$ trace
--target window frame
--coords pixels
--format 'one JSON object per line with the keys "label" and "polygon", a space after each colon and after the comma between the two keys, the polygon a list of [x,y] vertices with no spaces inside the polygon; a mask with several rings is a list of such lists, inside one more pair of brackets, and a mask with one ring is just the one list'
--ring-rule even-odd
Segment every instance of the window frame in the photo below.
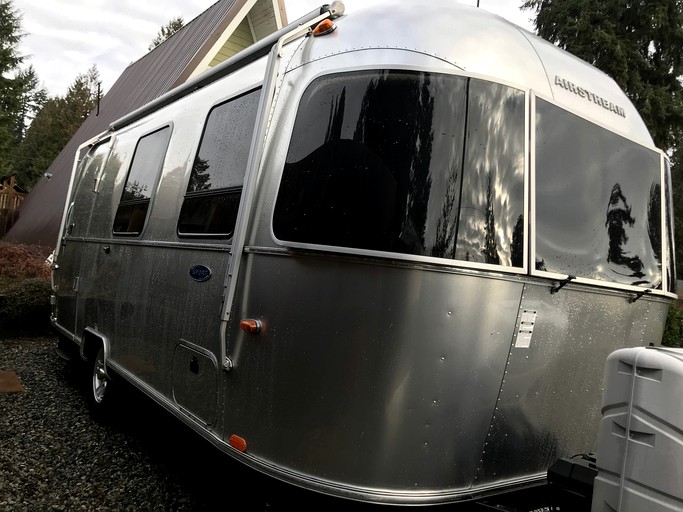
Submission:
{"label": "window frame", "polygon": [[304,95],[309,86],[318,79],[328,76],[363,71],[393,71],[427,73],[451,76],[466,79],[474,79],[514,89],[524,95],[524,105],[523,136],[523,200],[524,228],[522,265],[518,267],[436,257],[366,249],[291,241],[278,238],[273,231],[275,208],[284,173],[284,158],[278,169],[278,177],[274,185],[273,207],[271,208],[269,222],[271,239],[280,247],[368,257],[377,257],[389,260],[428,264],[434,264],[445,267],[491,271],[505,274],[528,275],[529,255],[529,173],[529,139],[528,134],[530,130],[530,90],[521,88],[516,84],[507,81],[473,73],[455,72],[440,67],[387,65],[379,68],[374,66],[355,66],[336,69],[331,71],[325,70],[311,74],[292,98],[293,114],[287,126],[286,134],[281,137],[283,154],[287,154],[294,132],[296,117]]}
{"label": "window frame", "polygon": [[[661,203],[660,208],[664,209],[664,204],[667,200],[665,188],[665,172],[662,157],[664,153],[658,148],[653,145],[648,145],[636,140],[632,137],[611,127],[605,123],[587,116],[568,106],[560,104],[551,97],[536,91],[530,91],[529,138],[529,156],[530,164],[529,173],[530,213],[529,218],[528,237],[530,246],[529,255],[529,275],[558,282],[568,279],[571,275],[548,271],[537,270],[535,264],[537,252],[536,242],[537,234],[536,155],[536,113],[537,97],[555,107],[633,143],[660,156],[660,166],[659,170]],[[662,260],[661,262],[661,288],[651,288],[578,276],[572,276],[571,283],[585,284],[597,287],[641,293],[646,289],[648,294],[671,297],[677,296],[670,292],[666,280],[669,262],[666,253],[666,231],[669,220],[662,211],[661,218],[660,232]]]}
{"label": "window frame", "polygon": [[676,265],[675,256],[676,252],[675,247],[673,190],[672,186],[671,165],[668,157],[662,150],[661,155],[661,162],[663,176],[662,191],[662,210],[661,217],[663,220],[663,227],[664,235],[662,240],[663,244],[662,254],[663,256],[663,289],[675,296],[677,292]]}
{"label": "window frame", "polygon": [[[168,150],[173,133],[173,123],[169,122],[164,124],[146,132],[137,138],[130,162],[122,188],[117,207],[113,217],[111,232],[113,236],[131,238],[140,238],[145,232],[154,203],[156,193],[167,156]],[[154,174],[151,183],[150,198],[145,200],[123,200],[126,188],[140,144],[143,139],[167,129],[168,129],[168,135],[164,143],[163,148],[162,157]],[[141,226],[140,231],[116,231],[115,229],[117,218],[122,207],[141,205],[146,203],[145,217]]]}
{"label": "window frame", "polygon": [[[263,85],[258,85],[239,92],[212,104],[205,115],[202,130],[191,163],[178,212],[178,218],[176,224],[176,236],[180,239],[200,238],[205,239],[221,239],[229,241],[233,239],[237,228],[238,214],[247,174],[249,170],[249,156],[253,150],[253,139],[258,121],[258,111],[263,91]],[[253,122],[252,133],[248,140],[248,150],[241,184],[232,186],[200,191],[188,191],[194,168],[194,164],[201,151],[211,115],[216,109],[258,91]],[[205,233],[185,232],[180,230],[183,210],[188,200],[222,196],[227,197],[237,194],[238,198],[235,210],[235,222],[230,233]]]}

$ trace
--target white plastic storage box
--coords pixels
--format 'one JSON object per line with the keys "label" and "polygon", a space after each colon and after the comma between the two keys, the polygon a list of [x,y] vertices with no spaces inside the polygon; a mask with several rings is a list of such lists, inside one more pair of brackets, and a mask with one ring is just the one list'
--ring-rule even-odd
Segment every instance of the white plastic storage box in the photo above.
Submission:
{"label": "white plastic storage box", "polygon": [[593,489],[592,512],[657,512],[683,511],[683,349],[670,349],[662,347],[643,347],[617,350],[607,358],[605,371],[601,421],[595,454],[598,470]]}

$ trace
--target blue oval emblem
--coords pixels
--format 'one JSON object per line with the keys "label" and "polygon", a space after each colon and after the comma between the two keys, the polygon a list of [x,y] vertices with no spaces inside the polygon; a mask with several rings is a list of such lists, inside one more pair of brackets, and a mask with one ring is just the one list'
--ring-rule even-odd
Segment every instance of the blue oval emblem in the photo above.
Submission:
{"label": "blue oval emblem", "polygon": [[207,267],[203,265],[195,265],[190,268],[189,273],[190,277],[194,280],[200,282],[207,281],[211,276],[211,270]]}

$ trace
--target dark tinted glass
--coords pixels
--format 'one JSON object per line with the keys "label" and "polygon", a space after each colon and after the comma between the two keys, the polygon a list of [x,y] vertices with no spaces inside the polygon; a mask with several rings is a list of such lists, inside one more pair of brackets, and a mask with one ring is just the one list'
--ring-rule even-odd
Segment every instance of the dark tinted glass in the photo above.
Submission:
{"label": "dark tinted glass", "polygon": [[208,117],[198,153],[195,159],[187,191],[189,193],[238,186],[242,186],[246,168],[259,98],[260,89],[224,103],[213,108]]}
{"label": "dark tinted glass", "polygon": [[659,154],[539,99],[536,108],[536,269],[612,282],[658,288],[661,283],[661,254],[662,250],[660,160]]}
{"label": "dark tinted glass", "polygon": [[113,232],[122,235],[138,235],[142,230],[146,218],[150,200],[156,181],[162,167],[171,131],[169,126],[141,138],[136,147],[120,203],[114,221]]}
{"label": "dark tinted glass", "polygon": [[467,132],[465,142],[465,160],[457,236],[458,242],[454,259],[519,267],[523,266],[524,208],[524,118],[525,114],[524,96],[520,91],[496,84],[471,79],[468,94]]}
{"label": "dark tinted glass", "polygon": [[150,199],[153,187],[162,164],[164,157],[170,132],[170,126],[141,138],[137,145],[122,197],[122,201]]}
{"label": "dark tinted glass", "polygon": [[137,203],[122,205],[118,208],[114,223],[113,232],[121,234],[139,234],[142,230],[146,218],[149,202],[147,201]]}
{"label": "dark tinted glass", "polygon": [[240,197],[241,189],[235,191],[209,195],[199,195],[186,198],[182,206],[178,228],[179,233],[210,234],[215,235],[232,236],[236,220]]}
{"label": "dark tinted glass", "polygon": [[228,237],[233,235],[241,192],[247,165],[260,94],[259,89],[212,108],[208,117],[198,152],[195,158],[186,194],[179,217],[178,228],[179,235]]}
{"label": "dark tinted glass", "polygon": [[522,266],[524,146],[524,93],[498,85],[457,76],[401,71],[367,71],[324,76],[314,81],[302,95],[275,208],[273,228],[278,240],[440,257],[506,265]]}

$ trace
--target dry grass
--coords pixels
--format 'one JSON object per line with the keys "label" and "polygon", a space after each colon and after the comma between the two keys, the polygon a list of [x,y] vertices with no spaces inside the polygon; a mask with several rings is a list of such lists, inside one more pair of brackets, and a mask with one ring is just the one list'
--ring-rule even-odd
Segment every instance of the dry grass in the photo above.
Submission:
{"label": "dry grass", "polygon": [[7,282],[29,278],[50,277],[50,267],[44,263],[52,249],[48,247],[0,242],[0,282]]}

